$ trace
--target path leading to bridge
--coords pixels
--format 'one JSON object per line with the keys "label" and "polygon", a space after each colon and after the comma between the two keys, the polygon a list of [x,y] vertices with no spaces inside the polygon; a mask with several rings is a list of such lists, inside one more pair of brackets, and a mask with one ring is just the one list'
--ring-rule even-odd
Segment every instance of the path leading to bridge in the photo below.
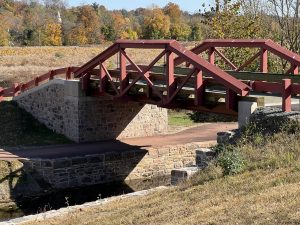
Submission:
{"label": "path leading to bridge", "polygon": [[157,147],[169,145],[176,145],[196,142],[201,144],[204,148],[216,143],[217,133],[220,132],[235,129],[238,127],[237,123],[205,123],[198,126],[186,129],[177,133],[157,136],[138,138],[133,138],[116,141],[109,141],[93,143],[79,144],[75,144],[60,146],[53,146],[12,149],[0,149],[0,160],[11,160],[25,158],[57,158],[75,156],[79,156],[91,154],[97,154],[107,152],[116,152],[140,149],[147,147]]}

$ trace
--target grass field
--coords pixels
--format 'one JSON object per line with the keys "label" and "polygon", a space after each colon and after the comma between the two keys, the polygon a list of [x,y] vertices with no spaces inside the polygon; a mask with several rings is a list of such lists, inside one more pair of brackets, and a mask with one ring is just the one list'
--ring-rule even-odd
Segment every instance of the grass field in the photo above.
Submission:
{"label": "grass field", "polygon": [[[68,47],[0,47],[0,86],[8,86],[15,82],[19,83],[28,81],[37,76],[49,71],[49,70],[57,68],[73,66],[80,66],[87,62],[107,48],[112,43],[107,43],[99,46],[81,47],[72,46]],[[162,50],[149,50],[129,49],[125,51],[132,58],[136,64],[148,63],[156,57]],[[113,67],[118,63],[118,58],[116,54],[108,61],[106,65],[108,68]],[[164,58],[158,62],[163,63]]]}

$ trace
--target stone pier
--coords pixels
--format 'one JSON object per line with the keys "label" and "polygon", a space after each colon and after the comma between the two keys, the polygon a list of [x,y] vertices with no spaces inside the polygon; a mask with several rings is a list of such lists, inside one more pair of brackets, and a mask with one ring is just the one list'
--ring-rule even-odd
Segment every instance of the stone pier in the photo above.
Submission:
{"label": "stone pier", "polygon": [[76,142],[86,142],[108,140],[136,137],[151,136],[167,132],[168,122],[167,110],[158,107],[154,105],[144,104],[133,102],[122,102],[114,101],[109,97],[88,97],[81,89],[81,83],[77,80],[66,80],[56,79],[21,94],[14,99],[19,105],[41,122],[51,129],[58,133],[63,134],[70,139]]}

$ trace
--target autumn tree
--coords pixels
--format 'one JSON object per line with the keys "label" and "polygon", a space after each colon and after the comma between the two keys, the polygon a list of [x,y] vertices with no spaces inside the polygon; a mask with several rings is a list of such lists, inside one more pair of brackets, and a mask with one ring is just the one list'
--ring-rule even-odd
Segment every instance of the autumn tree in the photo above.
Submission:
{"label": "autumn tree", "polygon": [[76,25],[72,30],[70,34],[71,43],[76,44],[84,45],[85,44],[93,44],[100,43],[102,38],[101,35],[101,30],[99,18],[96,13],[93,7],[91,6],[85,5],[81,7],[80,7],[77,12],[77,18]]}
{"label": "autumn tree", "polygon": [[296,52],[300,52],[300,19],[299,21],[300,15],[300,0],[268,0],[271,6],[271,10],[270,11],[278,23],[278,29],[275,31],[278,35],[279,41],[282,43],[280,44],[285,46],[291,50]]}
{"label": "autumn tree", "polygon": [[158,8],[153,8],[155,9],[150,9],[145,12],[143,28],[142,27],[143,33],[143,37],[147,39],[160,39],[169,37],[170,33],[170,17],[164,14],[162,9]]}
{"label": "autumn tree", "polygon": [[53,22],[50,22],[45,25],[44,35],[43,44],[43,45],[58,46],[62,45],[62,36],[61,24]]}

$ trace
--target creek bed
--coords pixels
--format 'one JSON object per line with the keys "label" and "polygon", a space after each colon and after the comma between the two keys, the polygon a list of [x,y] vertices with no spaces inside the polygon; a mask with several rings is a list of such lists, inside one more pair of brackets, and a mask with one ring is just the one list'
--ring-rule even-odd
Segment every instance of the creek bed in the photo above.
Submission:
{"label": "creek bed", "polygon": [[137,191],[145,190],[156,187],[161,186],[165,186],[170,184],[170,176],[165,176],[146,180],[137,180],[95,185],[83,187],[55,190],[45,194],[45,195],[39,197],[23,199],[16,202],[17,206],[17,209],[14,208],[0,209],[0,222],[15,218],[22,217],[22,216],[35,214],[74,205],[79,205],[88,202],[96,201],[96,200],[119,195],[130,193]]}

